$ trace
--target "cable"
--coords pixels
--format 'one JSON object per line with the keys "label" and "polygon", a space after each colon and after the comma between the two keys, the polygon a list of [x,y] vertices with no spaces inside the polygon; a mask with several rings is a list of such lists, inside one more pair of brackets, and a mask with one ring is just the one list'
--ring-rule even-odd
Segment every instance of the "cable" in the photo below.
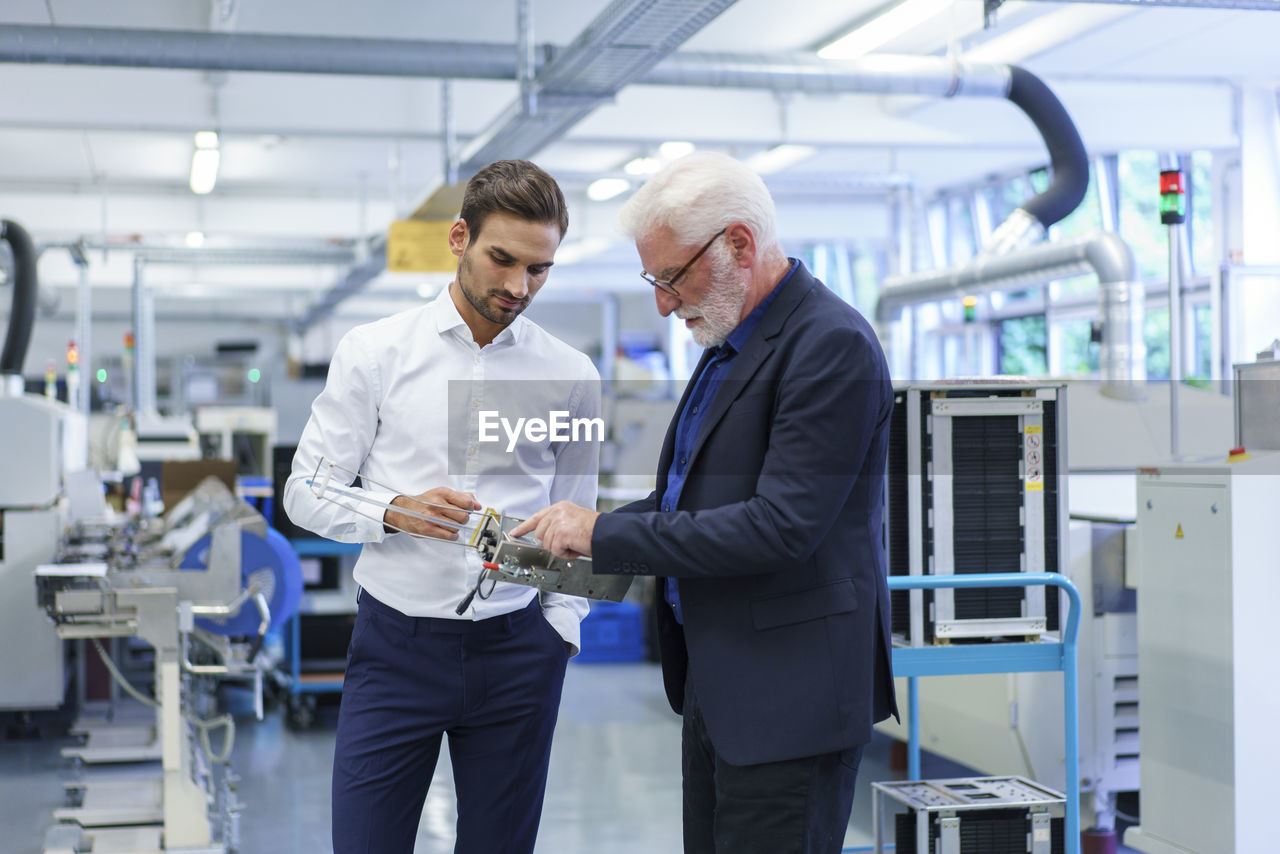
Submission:
{"label": "cable", "polygon": [[152,708],[159,708],[161,704],[157,700],[142,693],[129,683],[106,652],[98,638],[90,638],[91,641],[99,656],[111,675],[126,692],[135,699]]}
{"label": "cable", "polygon": [[[235,728],[234,719],[229,713],[210,719],[201,719],[191,714],[183,715],[189,723],[197,729],[201,748],[213,764],[224,764],[229,758],[235,741]],[[90,638],[91,642],[111,675],[130,696],[147,706],[160,709],[160,702],[144,694],[129,683],[106,652],[98,638]],[[216,753],[212,748],[208,732],[217,727],[224,727],[226,731],[222,750]]]}
{"label": "cable", "polygon": [[[188,715],[187,720],[198,729],[201,748],[212,763],[217,764],[222,764],[227,762],[231,754],[235,739],[235,725],[233,716],[229,714],[224,714],[216,718],[204,720]],[[222,752],[216,753],[212,750],[209,738],[209,730],[221,726],[226,730]]]}

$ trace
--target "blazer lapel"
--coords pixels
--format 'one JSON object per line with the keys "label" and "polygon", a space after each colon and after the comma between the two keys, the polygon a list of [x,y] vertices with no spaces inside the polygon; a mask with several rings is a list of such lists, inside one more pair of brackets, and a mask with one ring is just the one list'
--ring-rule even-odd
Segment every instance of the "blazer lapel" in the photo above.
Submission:
{"label": "blazer lapel", "polygon": [[[691,465],[705,442],[733,402],[745,389],[747,384],[775,349],[773,340],[782,330],[787,320],[817,283],[801,263],[774,302],[767,310],[741,352],[733,359],[724,382],[718,390],[697,437],[689,459]],[[699,370],[707,362],[709,351],[704,351],[704,358],[699,364]],[[674,434],[669,433],[668,440],[672,440]],[[683,399],[679,411],[683,411]]]}

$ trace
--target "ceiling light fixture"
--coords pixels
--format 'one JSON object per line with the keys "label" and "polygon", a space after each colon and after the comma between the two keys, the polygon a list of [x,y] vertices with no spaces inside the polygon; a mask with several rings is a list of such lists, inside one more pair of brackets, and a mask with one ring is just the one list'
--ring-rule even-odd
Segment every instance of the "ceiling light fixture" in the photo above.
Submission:
{"label": "ceiling light fixture", "polygon": [[202,131],[195,134],[196,149],[193,154],[189,182],[191,192],[200,195],[207,194],[212,191],[216,182],[220,158],[218,133],[211,131]]}
{"label": "ceiling light fixture", "polygon": [[684,141],[668,141],[659,145],[659,155],[662,160],[668,161],[677,159],[693,152],[696,147],[692,142]]}
{"label": "ceiling light fixture", "polygon": [[592,182],[587,188],[587,197],[593,201],[605,201],[631,189],[630,181],[620,178],[601,178]]}
{"label": "ceiling light fixture", "polygon": [[948,9],[954,0],[906,0],[883,13],[862,23],[851,31],[819,49],[818,56],[823,59],[838,60],[850,60],[859,58],[885,45],[932,17]]}
{"label": "ceiling light fixture", "polygon": [[194,248],[199,248],[203,246],[205,241],[205,236],[203,232],[199,231],[189,231],[185,237],[185,243],[187,247]]}
{"label": "ceiling light fixture", "polygon": [[1017,63],[1067,43],[1111,22],[1136,13],[1133,6],[1073,5],[1050,12],[1001,34],[963,53],[961,57],[965,62]]}
{"label": "ceiling light fixture", "polygon": [[771,174],[787,168],[816,154],[817,150],[814,146],[798,144],[783,143],[757,153],[744,161],[746,165],[758,174]]}
{"label": "ceiling light fixture", "polygon": [[654,174],[661,169],[663,165],[663,161],[658,158],[647,156],[643,156],[634,158],[626,163],[623,168],[624,172],[629,175],[641,176]]}

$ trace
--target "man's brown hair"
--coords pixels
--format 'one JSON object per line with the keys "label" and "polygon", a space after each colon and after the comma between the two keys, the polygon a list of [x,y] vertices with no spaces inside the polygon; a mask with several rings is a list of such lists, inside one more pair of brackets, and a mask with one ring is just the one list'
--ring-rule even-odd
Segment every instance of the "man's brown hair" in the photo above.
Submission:
{"label": "man's brown hair", "polygon": [[485,219],[491,213],[507,213],[531,222],[552,223],[558,226],[562,239],[568,228],[567,208],[564,197],[555,179],[535,164],[526,160],[500,160],[485,166],[469,180],[465,189],[460,215],[467,225],[470,235],[469,242],[473,243],[479,235]]}

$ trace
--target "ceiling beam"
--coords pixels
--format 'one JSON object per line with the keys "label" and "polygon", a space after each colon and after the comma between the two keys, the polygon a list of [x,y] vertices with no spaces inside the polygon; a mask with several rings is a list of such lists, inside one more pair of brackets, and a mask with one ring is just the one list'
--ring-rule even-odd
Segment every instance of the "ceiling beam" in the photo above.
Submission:
{"label": "ceiling beam", "polygon": [[[488,43],[382,39],[198,31],[26,25],[7,24],[0,28],[0,62],[16,63],[253,72],[312,73],[348,75],[512,80],[517,76],[516,55],[512,45]],[[534,61],[544,63],[551,48],[536,48]]]}

